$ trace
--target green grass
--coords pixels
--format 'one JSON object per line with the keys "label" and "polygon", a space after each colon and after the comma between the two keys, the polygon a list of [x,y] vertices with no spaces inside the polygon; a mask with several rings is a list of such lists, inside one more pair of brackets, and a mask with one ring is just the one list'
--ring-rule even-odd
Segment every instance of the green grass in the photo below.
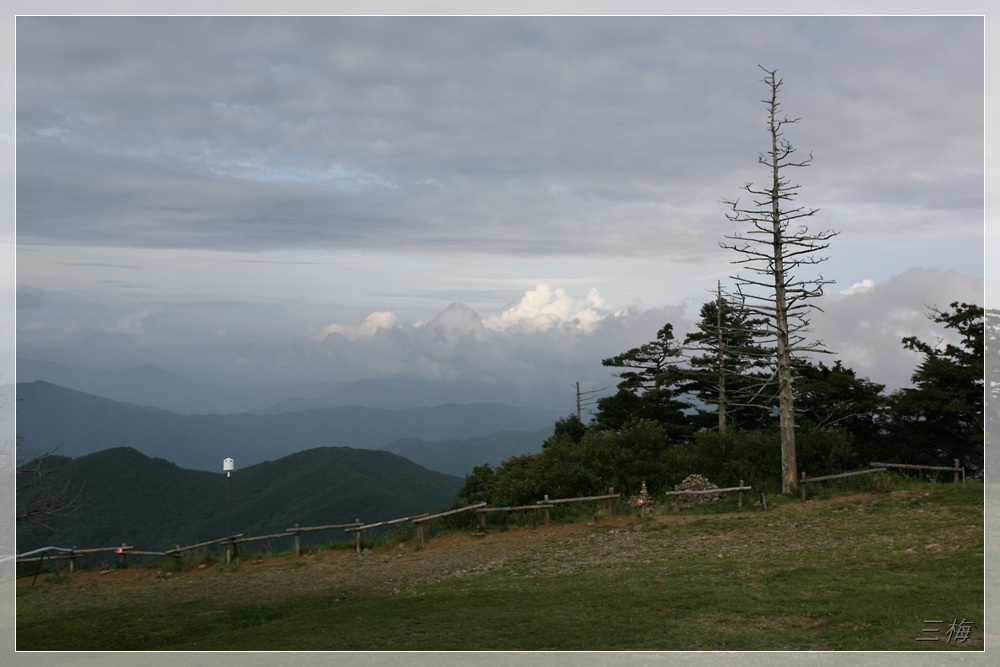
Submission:
{"label": "green grass", "polygon": [[[983,646],[983,485],[971,482],[967,487],[922,484],[897,494],[882,492],[801,502],[777,497],[766,513],[759,508],[637,523],[625,527],[599,524],[573,534],[552,535],[527,543],[498,566],[475,572],[473,559],[466,573],[393,589],[354,586],[349,575],[368,564],[360,558],[351,560],[324,591],[230,602],[206,588],[204,595],[180,599],[135,589],[127,603],[95,604],[98,588],[50,583],[18,590],[18,650],[763,650],[981,650]],[[916,642],[927,619],[968,619],[974,623],[972,636],[966,643]],[[252,585],[257,573],[246,569],[211,572],[231,586]],[[416,553],[413,558],[444,558],[445,551]],[[77,594],[82,612],[66,599]],[[307,575],[312,564],[297,561],[302,571]]]}

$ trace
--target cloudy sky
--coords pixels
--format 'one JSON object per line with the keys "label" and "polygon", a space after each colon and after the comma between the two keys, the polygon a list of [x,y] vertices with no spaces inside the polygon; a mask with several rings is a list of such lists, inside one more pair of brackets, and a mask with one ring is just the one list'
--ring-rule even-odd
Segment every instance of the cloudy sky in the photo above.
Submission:
{"label": "cloudy sky", "polygon": [[600,360],[651,339],[666,321],[683,334],[719,282],[731,287],[737,255],[718,244],[736,230],[721,200],[738,198],[743,184],[766,182],[756,156],[768,148],[761,65],[779,70],[783,111],[798,120],[784,135],[811,164],[789,176],[800,186],[797,204],[819,210],[807,223],[814,231],[835,230],[825,263],[801,276],[832,279],[812,329],[845,364],[890,388],[905,385],[919,358],[898,343],[907,334],[930,340],[941,333],[925,315],[956,300],[983,303],[985,285],[998,282],[984,267],[984,20],[980,17],[648,17],[419,17],[207,18],[19,17],[16,22],[17,356],[112,369],[150,362],[196,379],[225,383],[367,378],[394,375],[510,381],[608,384]]}

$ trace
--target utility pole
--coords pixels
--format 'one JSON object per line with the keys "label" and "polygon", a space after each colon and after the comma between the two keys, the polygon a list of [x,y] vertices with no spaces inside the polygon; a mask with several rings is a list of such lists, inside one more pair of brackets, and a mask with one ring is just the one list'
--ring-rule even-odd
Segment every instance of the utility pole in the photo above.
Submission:
{"label": "utility pole", "polygon": [[594,404],[595,400],[593,396],[606,389],[595,389],[585,392],[581,392],[578,380],[575,384],[576,404],[576,416],[578,420],[582,422],[582,407],[588,407]]}

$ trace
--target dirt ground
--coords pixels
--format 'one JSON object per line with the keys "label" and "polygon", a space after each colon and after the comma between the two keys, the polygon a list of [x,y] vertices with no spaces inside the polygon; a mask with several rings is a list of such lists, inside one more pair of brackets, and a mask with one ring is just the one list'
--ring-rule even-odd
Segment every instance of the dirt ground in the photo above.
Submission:
{"label": "dirt ground", "polygon": [[[175,573],[156,566],[103,570],[87,570],[61,574],[64,584],[60,585],[53,574],[42,574],[34,586],[30,576],[18,580],[18,607],[26,610],[36,604],[68,609],[109,608],[129,604],[137,597],[150,595],[180,602],[224,597],[230,603],[245,597],[249,601],[269,596],[278,599],[290,595],[337,591],[350,595],[372,590],[396,592],[421,584],[490,571],[523,558],[528,544],[549,544],[554,562],[562,562],[562,568],[573,564],[559,555],[559,550],[580,541],[594,522],[586,522],[488,531],[484,534],[461,533],[432,537],[420,549],[419,540],[372,548],[364,554],[348,549],[314,551],[299,556],[254,556],[240,561],[239,567],[220,565],[197,565]],[[613,535],[629,536],[629,526],[639,522],[636,517],[604,518],[599,521]],[[688,520],[684,516],[655,518],[659,521]]]}
{"label": "dirt ground", "polygon": [[[600,518],[597,531],[593,522],[545,525],[494,531],[457,533],[429,538],[422,549],[418,540],[376,547],[360,555],[353,549],[312,551],[301,556],[254,556],[241,560],[239,567],[201,564],[176,573],[155,565],[102,571],[88,570],[63,575],[64,586],[51,574],[41,575],[33,588],[31,576],[17,580],[17,606],[26,610],[37,604],[74,610],[115,607],[149,595],[181,602],[221,598],[234,602],[322,592],[355,595],[373,591],[396,592],[413,589],[416,585],[491,572],[536,575],[565,573],[597,564],[636,562],[663,557],[660,541],[645,539],[638,516]],[[769,538],[766,544],[757,544],[758,538],[735,531],[709,540],[694,536],[671,542],[671,552],[724,554],[756,546],[765,550],[780,548],[795,550],[804,548],[798,540]],[[702,514],[662,512],[646,516],[647,523],[684,523],[709,518]],[[773,514],[792,520],[805,506],[791,502]],[[850,503],[851,496],[841,496],[834,500],[813,502]],[[715,514],[711,519],[723,519],[730,514]]]}

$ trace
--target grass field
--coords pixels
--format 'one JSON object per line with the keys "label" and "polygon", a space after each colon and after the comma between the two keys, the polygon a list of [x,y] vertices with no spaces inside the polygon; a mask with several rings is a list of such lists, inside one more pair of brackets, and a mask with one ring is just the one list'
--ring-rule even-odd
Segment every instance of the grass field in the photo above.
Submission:
{"label": "grass field", "polygon": [[[982,650],[984,645],[984,516],[982,483],[969,482],[968,487],[910,483],[872,493],[827,493],[807,502],[769,497],[767,512],[758,506],[738,510],[733,503],[707,509],[568,525],[513,529],[480,537],[467,534],[437,536],[422,550],[412,543],[386,545],[363,557],[349,550],[245,560],[239,568],[214,565],[175,573],[158,567],[72,574],[60,585],[53,576],[18,581],[16,598],[17,650],[873,650],[877,651]],[[956,619],[970,629],[966,641],[945,633]]]}

